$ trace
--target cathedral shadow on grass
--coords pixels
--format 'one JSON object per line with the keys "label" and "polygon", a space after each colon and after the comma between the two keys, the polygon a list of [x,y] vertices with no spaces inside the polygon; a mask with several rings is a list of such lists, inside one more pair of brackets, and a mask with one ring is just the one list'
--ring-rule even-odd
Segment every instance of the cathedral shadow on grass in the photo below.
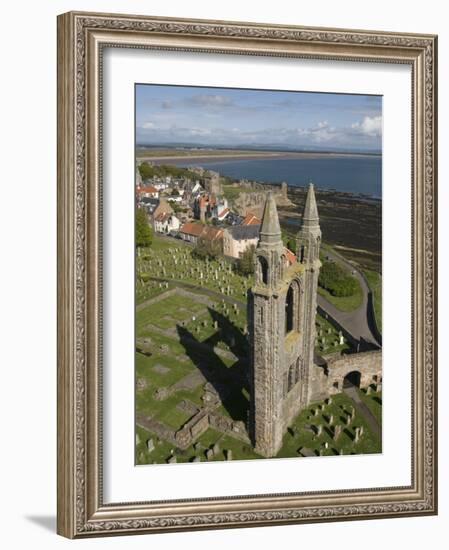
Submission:
{"label": "cathedral shadow on grass", "polygon": [[249,346],[246,338],[235,324],[224,315],[209,307],[208,311],[213,321],[217,322],[218,328],[217,332],[212,335],[207,341],[214,345],[221,341],[227,344],[232,353],[238,357],[242,357],[247,358],[249,354]]}
{"label": "cathedral shadow on grass", "polygon": [[[220,330],[204,341],[199,341],[189,330],[184,327],[177,325],[180,344],[184,347],[186,353],[205,378],[216,390],[225,409],[234,421],[247,421],[249,406],[249,402],[242,390],[248,390],[247,374],[248,366],[246,357],[241,356],[244,346],[242,339],[246,342],[245,338],[234,324],[221,314],[213,310],[209,310],[213,319],[217,322]],[[233,353],[241,357],[229,368],[213,349],[220,341],[226,342]]]}

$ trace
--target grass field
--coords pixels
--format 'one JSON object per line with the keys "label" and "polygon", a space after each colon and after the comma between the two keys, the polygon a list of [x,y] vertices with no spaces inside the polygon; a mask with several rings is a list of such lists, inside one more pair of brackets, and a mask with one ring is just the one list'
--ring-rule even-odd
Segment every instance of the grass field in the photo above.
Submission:
{"label": "grass field", "polygon": [[[339,394],[332,397],[332,404],[328,404],[324,401],[312,404],[298,415],[285,434],[283,441],[283,446],[275,458],[290,458],[303,456],[300,452],[306,448],[318,456],[334,456],[342,454],[371,454],[381,452],[381,442],[371,433],[367,424],[357,413],[351,423],[347,425],[346,420],[351,414],[353,403],[345,394]],[[174,448],[177,462],[191,462],[195,457],[199,457],[202,461],[206,460],[205,451],[217,443],[220,450],[211,460],[216,461],[226,460],[228,450],[232,451],[233,460],[241,460],[262,458],[248,444],[210,428],[197,440],[196,444],[183,451]],[[165,463],[171,455],[172,446],[161,440],[155,434],[137,426],[138,441],[136,447],[137,464]],[[355,443],[355,428],[363,426],[364,433],[359,442]],[[154,440],[155,448],[152,452],[148,452],[146,442],[150,438]],[[334,441],[334,431],[337,424],[342,426],[341,435]],[[321,436],[315,433],[319,425],[323,426]],[[328,423],[333,415],[333,424]],[[319,414],[314,415],[317,409]]]}
{"label": "grass field", "polygon": [[361,304],[363,299],[363,295],[361,287],[357,279],[357,285],[356,290],[354,294],[350,296],[340,297],[333,296],[332,294],[322,287],[318,287],[318,293],[325,298],[338,309],[341,311],[348,312],[354,311],[359,308]]}
{"label": "grass field", "polygon": [[[155,236],[152,247],[142,251],[137,259],[137,274],[147,273],[148,279],[137,286],[136,334],[137,338],[136,365],[136,410],[138,414],[164,424],[167,428],[177,431],[193,416],[180,402],[187,401],[199,408],[203,406],[205,380],[214,386],[226,388],[216,412],[235,421],[246,421],[249,408],[249,393],[246,377],[248,365],[247,319],[246,308],[247,290],[253,283],[252,277],[245,277],[233,271],[232,264],[223,259],[205,261],[191,256],[192,248],[181,241]],[[356,418],[351,426],[345,426],[337,443],[332,440],[332,427],[327,424],[329,415],[333,414],[335,419],[344,418],[349,406],[349,399],[344,394],[335,397],[333,405],[320,404],[321,409],[317,416],[312,416],[315,405],[302,412],[285,435],[279,457],[299,456],[298,449],[308,447],[318,454],[356,453],[379,452],[379,442],[374,441],[367,427],[364,438],[356,445],[353,440],[355,426],[363,424],[363,419]],[[136,440],[136,460],[138,464],[165,463],[174,452],[177,462],[188,462],[194,459],[205,460],[205,451],[217,443],[221,450],[214,455],[213,460],[225,460],[230,449],[234,460],[261,458],[253,451],[250,444],[210,428],[200,436],[195,445],[184,451],[178,450],[149,430],[137,425]],[[342,351],[348,344],[339,344],[339,336],[333,325],[318,315],[316,319],[317,336],[316,349],[321,354]],[[311,433],[306,427],[310,423],[327,427],[320,436]],[[154,450],[148,451],[147,442],[151,438],[155,446]]]}

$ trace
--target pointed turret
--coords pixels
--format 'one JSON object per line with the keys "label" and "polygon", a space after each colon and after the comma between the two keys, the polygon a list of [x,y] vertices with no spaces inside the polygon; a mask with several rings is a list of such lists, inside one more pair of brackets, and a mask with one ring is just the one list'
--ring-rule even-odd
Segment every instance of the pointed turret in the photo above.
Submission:
{"label": "pointed turret", "polygon": [[307,194],[303,217],[303,227],[312,227],[319,226],[319,219],[313,183],[309,183],[308,193]]}
{"label": "pointed turret", "polygon": [[319,219],[313,183],[310,182],[306,199],[301,227],[297,235],[297,255],[299,263],[312,262],[319,259],[319,251],[321,239],[321,232],[319,223]]}
{"label": "pointed turret", "polygon": [[275,245],[279,243],[282,243],[281,232],[275,199],[273,193],[269,190],[265,204],[262,221],[260,232],[259,245]]}

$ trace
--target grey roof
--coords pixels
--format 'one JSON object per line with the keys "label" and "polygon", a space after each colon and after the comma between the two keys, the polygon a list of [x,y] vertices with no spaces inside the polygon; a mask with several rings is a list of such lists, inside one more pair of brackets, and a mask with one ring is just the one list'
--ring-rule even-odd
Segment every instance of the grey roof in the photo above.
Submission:
{"label": "grey roof", "polygon": [[260,225],[247,225],[243,226],[241,225],[232,226],[227,228],[227,230],[232,236],[236,240],[241,240],[254,239],[259,237]]}
{"label": "grey roof", "polygon": [[278,243],[281,239],[281,232],[277,210],[275,199],[273,194],[270,190],[267,195],[266,203],[265,204],[260,233],[260,238],[261,242],[273,244]]}

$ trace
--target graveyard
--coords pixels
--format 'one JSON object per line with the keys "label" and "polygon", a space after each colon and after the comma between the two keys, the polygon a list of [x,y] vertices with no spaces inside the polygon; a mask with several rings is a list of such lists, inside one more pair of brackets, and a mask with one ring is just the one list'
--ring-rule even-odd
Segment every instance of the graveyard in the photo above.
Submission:
{"label": "graveyard", "polygon": [[[252,276],[241,275],[234,268],[233,263],[221,256],[215,259],[200,259],[192,256],[192,247],[182,241],[156,235],[151,247],[139,250],[136,261],[136,464],[236,460],[260,458],[253,450],[245,427],[249,408],[249,397],[247,377],[248,355],[246,312],[247,292],[253,283]],[[380,441],[370,429],[363,415],[346,394],[342,392],[320,403],[314,403],[300,413],[286,433],[278,457],[316,456],[381,452]],[[317,315],[316,351],[321,354],[339,353],[349,345],[329,322]],[[369,391],[358,390],[361,399],[380,423],[382,395],[374,385]]]}

